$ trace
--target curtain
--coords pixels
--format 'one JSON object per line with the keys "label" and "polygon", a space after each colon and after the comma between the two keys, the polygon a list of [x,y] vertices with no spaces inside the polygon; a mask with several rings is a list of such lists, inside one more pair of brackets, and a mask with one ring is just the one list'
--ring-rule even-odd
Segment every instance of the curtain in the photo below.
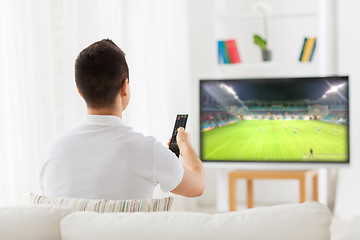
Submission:
{"label": "curtain", "polygon": [[49,8],[49,4],[44,1],[41,7],[36,2],[28,1],[0,1],[0,8],[0,99],[0,107],[1,111],[0,126],[0,204],[10,204],[23,203],[28,197],[29,191],[36,189],[37,165],[43,144],[55,136],[56,128],[54,91],[54,77],[52,65],[53,60],[51,26],[51,17],[48,11],[41,11]]}
{"label": "curtain", "polygon": [[176,113],[187,112],[192,108],[190,98],[189,61],[187,27],[187,1],[177,0],[170,1],[162,0],[54,0],[50,1],[40,0],[0,0],[0,107],[1,111],[0,126],[0,205],[27,204],[29,192],[38,192],[38,173],[42,150],[46,144],[57,136],[74,127],[86,112],[86,105],[77,92],[74,79],[74,63],[78,53],[93,42],[109,37],[126,53],[130,72],[131,101],[128,107],[123,114],[125,122],[136,130],[147,135],[152,135],[165,144],[170,137]]}

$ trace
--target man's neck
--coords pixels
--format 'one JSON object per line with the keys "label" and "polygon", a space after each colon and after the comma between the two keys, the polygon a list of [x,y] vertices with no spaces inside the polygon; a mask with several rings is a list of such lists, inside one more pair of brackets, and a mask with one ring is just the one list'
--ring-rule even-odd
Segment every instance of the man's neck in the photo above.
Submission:
{"label": "man's neck", "polygon": [[105,108],[101,108],[97,109],[91,108],[88,107],[88,114],[91,115],[112,115],[117,116],[121,118],[122,118],[122,113],[121,109]]}

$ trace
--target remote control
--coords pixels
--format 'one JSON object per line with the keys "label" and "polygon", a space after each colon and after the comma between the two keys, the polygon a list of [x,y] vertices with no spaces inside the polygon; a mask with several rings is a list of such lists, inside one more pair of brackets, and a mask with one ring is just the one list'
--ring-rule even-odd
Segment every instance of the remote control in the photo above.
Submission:
{"label": "remote control", "polygon": [[188,116],[188,114],[178,114],[176,118],[176,119],[172,135],[169,146],[169,149],[173,152],[174,152],[177,157],[179,157],[180,151],[176,140],[177,134],[177,129],[180,127],[184,127],[185,130],[185,128]]}

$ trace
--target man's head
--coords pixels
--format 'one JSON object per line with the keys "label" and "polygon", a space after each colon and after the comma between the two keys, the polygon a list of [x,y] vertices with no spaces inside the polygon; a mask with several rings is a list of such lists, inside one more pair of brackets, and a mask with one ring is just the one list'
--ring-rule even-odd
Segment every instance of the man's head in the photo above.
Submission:
{"label": "man's head", "polygon": [[[77,87],[80,93],[86,102],[88,107],[93,109],[114,108],[118,99],[129,94],[127,91],[129,75],[128,66],[126,61],[124,52],[114,43],[110,39],[105,39],[92,44],[80,52],[75,63],[75,78]],[[125,96],[125,102],[122,103],[122,111],[126,108],[129,100],[129,96]]]}

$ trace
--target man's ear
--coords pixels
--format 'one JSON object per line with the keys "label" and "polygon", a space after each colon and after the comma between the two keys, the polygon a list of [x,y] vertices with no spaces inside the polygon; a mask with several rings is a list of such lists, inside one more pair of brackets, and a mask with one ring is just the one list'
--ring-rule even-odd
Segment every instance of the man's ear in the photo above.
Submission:
{"label": "man's ear", "polygon": [[80,96],[83,98],[83,97],[78,87],[77,88],[77,84],[76,86],[77,90]]}
{"label": "man's ear", "polygon": [[129,90],[129,83],[128,79],[125,79],[122,86],[120,90],[121,96],[127,97],[126,96],[130,93],[128,92]]}

